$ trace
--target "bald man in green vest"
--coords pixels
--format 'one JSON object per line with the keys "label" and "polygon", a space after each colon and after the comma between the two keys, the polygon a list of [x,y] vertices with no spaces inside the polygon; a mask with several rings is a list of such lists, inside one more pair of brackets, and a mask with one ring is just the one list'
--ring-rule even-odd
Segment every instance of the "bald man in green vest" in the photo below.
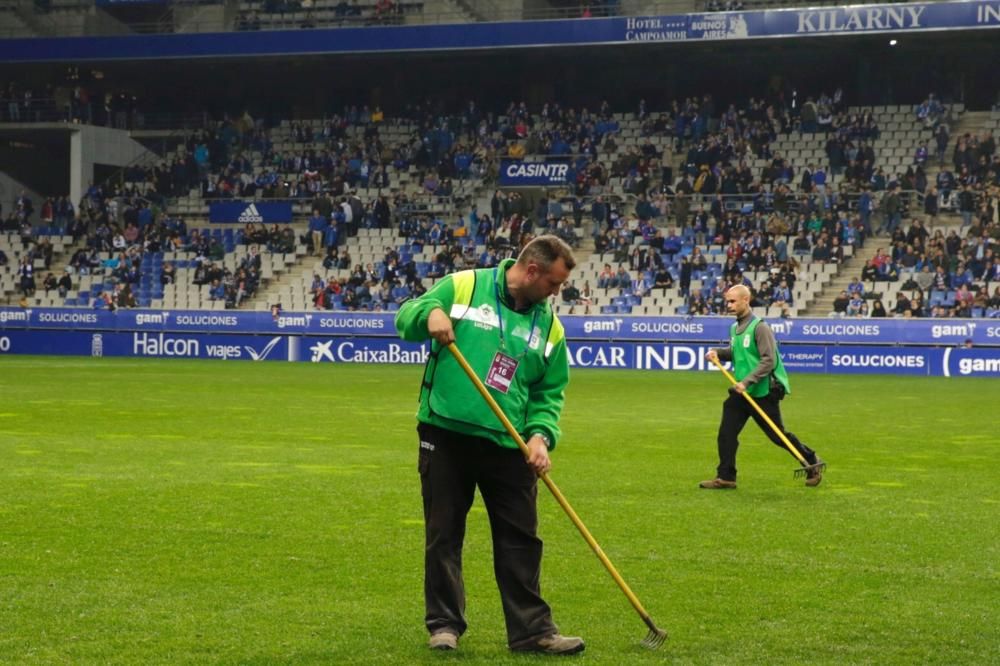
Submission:
{"label": "bald man in green vest", "polygon": [[732,361],[734,377],[739,381],[730,389],[730,395],[723,404],[723,413],[718,435],[719,462],[716,478],[701,482],[700,487],[706,489],[736,489],[736,455],[739,444],[739,435],[749,418],[753,419],[774,444],[787,451],[781,439],[743,396],[744,392],[750,395],[808,463],[805,485],[811,487],[818,486],[822,479],[822,467],[816,453],[785,428],[781,418],[780,401],[791,392],[787,373],[783,365],[774,335],[767,323],[753,314],[750,304],[751,294],[745,285],[736,285],[727,290],[724,295],[727,308],[737,319],[730,329],[730,346],[711,350],[705,355],[709,360]]}

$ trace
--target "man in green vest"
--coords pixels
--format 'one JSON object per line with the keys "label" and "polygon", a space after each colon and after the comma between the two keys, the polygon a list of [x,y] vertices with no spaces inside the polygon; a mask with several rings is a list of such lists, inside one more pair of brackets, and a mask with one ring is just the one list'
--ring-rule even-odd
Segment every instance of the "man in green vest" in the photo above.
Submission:
{"label": "man in green vest", "polygon": [[723,413],[718,435],[719,464],[716,478],[701,482],[699,487],[707,489],[736,489],[736,455],[739,444],[738,436],[749,418],[753,418],[757,424],[778,447],[787,450],[780,437],[753,408],[742,394],[749,394],[809,464],[805,485],[811,487],[818,486],[822,479],[822,467],[816,453],[783,427],[779,402],[790,390],[788,376],[783,365],[774,335],[767,323],[753,314],[750,304],[751,292],[745,285],[736,285],[727,290],[724,295],[727,308],[738,319],[731,327],[729,347],[710,350],[705,356],[710,360],[733,361],[733,375],[738,381],[730,390],[730,394],[723,404]]}
{"label": "man in green vest", "polygon": [[[582,639],[560,635],[539,587],[542,542],[537,536],[537,475],[551,469],[550,453],[561,434],[558,424],[568,381],[568,357],[563,326],[551,310],[548,299],[558,294],[575,263],[571,248],[555,236],[540,236],[527,244],[517,259],[505,259],[495,268],[464,271],[445,276],[424,295],[403,304],[394,321],[401,338],[411,341],[433,340],[421,385],[418,414],[419,459],[425,526],[425,618],[431,649],[454,650],[466,628],[462,557],[466,518],[478,486],[491,523],[495,577],[500,591],[510,650],[572,655],[585,649]],[[530,456],[526,459],[445,345],[455,342],[528,445]]]}

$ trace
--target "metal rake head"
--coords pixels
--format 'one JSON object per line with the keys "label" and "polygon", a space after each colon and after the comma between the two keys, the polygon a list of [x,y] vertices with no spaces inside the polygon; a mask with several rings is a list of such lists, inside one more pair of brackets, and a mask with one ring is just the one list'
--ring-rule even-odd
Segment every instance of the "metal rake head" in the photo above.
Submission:
{"label": "metal rake head", "polygon": [[664,643],[668,636],[666,631],[658,628],[648,616],[643,618],[646,624],[649,628],[649,632],[645,638],[641,641],[641,645],[649,649],[654,650],[660,647]]}
{"label": "metal rake head", "polygon": [[826,467],[826,462],[820,461],[813,465],[804,466],[799,468],[794,471],[793,478],[800,478],[808,476],[811,472],[816,471],[821,473],[825,471]]}

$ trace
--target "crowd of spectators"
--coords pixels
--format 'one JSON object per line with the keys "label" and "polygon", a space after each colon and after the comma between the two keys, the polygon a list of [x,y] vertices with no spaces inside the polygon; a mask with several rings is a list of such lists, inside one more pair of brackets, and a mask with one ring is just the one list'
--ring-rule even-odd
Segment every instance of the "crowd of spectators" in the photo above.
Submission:
{"label": "crowd of spectators", "polygon": [[[219,121],[210,128],[192,133],[176,156],[153,166],[135,165],[126,172],[126,181],[137,184],[148,198],[185,196],[196,189],[205,199],[244,198],[310,199],[318,195],[345,196],[358,188],[379,190],[400,189],[390,178],[390,168],[406,174],[412,163],[427,169],[446,157],[450,160],[424,175],[424,189],[429,198],[446,198],[452,195],[451,177],[469,175],[469,166],[460,166],[465,155],[458,155],[459,146],[449,151],[428,140],[425,146],[417,137],[398,145],[388,146],[383,143],[379,130],[383,117],[382,109],[354,106],[325,120],[320,130],[308,124],[293,123],[288,129],[288,140],[300,148],[293,150],[276,150],[273,138],[275,130],[247,113]],[[362,137],[348,134],[351,126],[364,126]]]}
{"label": "crowd of spectators", "polygon": [[879,248],[874,256],[862,269],[860,279],[852,281],[847,296],[882,300],[885,292],[896,291],[895,307],[878,315],[875,308],[850,308],[842,293],[834,305],[834,314],[845,316],[965,317],[1000,316],[1000,233],[1000,192],[995,186],[990,192],[986,207],[988,212],[977,219],[963,236],[954,228],[946,234],[939,229],[932,232],[918,219],[914,220],[906,231],[899,229],[894,232],[888,248]]}
{"label": "crowd of spectators", "polygon": [[[870,142],[880,133],[871,113],[848,114],[840,91],[797,105],[795,94],[789,104],[784,95],[750,100],[745,108],[717,110],[711,95],[676,101],[664,113],[650,113],[641,99],[635,116],[642,122],[642,139],[629,146],[619,135],[619,125],[605,100],[592,111],[567,107],[549,101],[532,113],[524,102],[511,102],[503,113],[482,110],[471,100],[458,112],[448,114],[428,103],[412,103],[399,115],[415,127],[410,137],[393,145],[385,145],[379,133],[386,116],[379,107],[352,106],[324,121],[321,129],[294,122],[289,130],[297,150],[274,150],[273,129],[245,113],[190,136],[184,154],[155,168],[134,168],[128,177],[156,193],[175,196],[198,187],[206,198],[255,196],[305,199],[327,191],[338,197],[355,188],[391,190],[394,197],[447,199],[456,193],[452,182],[472,178],[496,181],[500,158],[542,155],[568,162],[573,193],[589,202],[612,193],[610,179],[620,179],[623,192],[643,199],[657,217],[667,215],[676,197],[691,199],[692,195],[762,197],[777,206],[811,196],[858,196],[865,190],[877,193],[897,186],[904,192],[927,189],[927,176],[919,159],[903,174],[884,173]],[[778,136],[792,131],[827,131],[827,164],[796,164],[770,148]],[[677,180],[671,166],[674,151],[682,151],[685,179]],[[767,166],[755,174],[750,165],[753,159],[767,160]],[[412,169],[419,193],[407,193]],[[672,139],[666,148],[649,140],[658,136]],[[692,210],[682,200],[677,207],[686,215]],[[362,137],[347,129],[362,126]],[[816,128],[808,117],[816,109]]]}
{"label": "crowd of spectators", "polygon": [[704,7],[705,11],[709,12],[732,11],[742,11],[745,7],[743,0],[706,0]]}
{"label": "crowd of spectators", "polygon": [[[718,296],[728,284],[749,282],[747,274],[766,272],[769,277],[753,287],[756,304],[793,307],[796,266],[807,255],[812,262],[842,263],[845,247],[860,247],[870,238],[883,233],[896,243],[904,219],[916,213],[919,200],[910,193],[926,189],[924,211],[932,225],[938,202],[954,202],[969,227],[996,214],[997,155],[992,134],[957,137],[953,148],[954,173],[946,168],[929,184],[924,167],[933,157],[924,143],[905,174],[885,173],[872,143],[882,132],[871,112],[849,113],[842,92],[801,99],[795,90],[750,100],[743,106],[717,107],[711,95],[674,101],[664,112],[651,112],[640,99],[634,113],[641,126],[638,139],[623,139],[617,117],[606,100],[591,109],[570,107],[551,101],[531,110],[525,102],[511,102],[501,113],[483,110],[472,100],[453,112],[416,100],[401,111],[397,121],[412,132],[390,144],[382,139],[386,116],[380,107],[350,106],[317,125],[295,122],[279,131],[243,112],[190,135],[176,156],[156,166],[128,168],[124,201],[142,199],[158,206],[196,190],[205,198],[292,198],[310,205],[309,231],[304,240],[325,263],[351,270],[353,277],[334,294],[329,283],[316,290],[318,307],[385,308],[417,289],[422,278],[466,266],[489,266],[516,251],[526,237],[546,230],[577,244],[585,215],[592,219],[595,249],[629,274],[630,292],[639,296],[668,282],[678,284],[691,313],[721,313]],[[65,199],[47,203],[53,221],[66,220],[75,237],[86,232],[90,250],[120,254],[110,272],[127,284],[131,259],[147,242],[197,247],[199,243],[158,221],[125,219],[125,210],[101,213],[123,198],[88,195],[79,215]],[[464,220],[426,210],[425,203],[451,199],[462,180],[496,181],[500,158],[539,155],[569,163],[569,196],[531,201],[515,192],[495,191],[487,214],[474,209]],[[364,228],[397,228],[406,246],[387,280],[388,259],[371,270],[343,262],[344,241]],[[780,135],[825,132],[827,160],[794,164],[771,147]],[[939,161],[950,140],[947,108],[931,98],[913,111],[926,127]],[[286,251],[296,243],[288,230],[247,228],[241,238],[272,251]],[[702,267],[691,246],[713,245],[713,262]],[[205,274],[206,284],[240,284],[239,276]],[[433,246],[434,261],[417,262],[412,255]],[[130,214],[148,216],[149,206],[123,204]],[[249,270],[243,295],[257,285]],[[228,291],[234,304],[241,302],[239,286]],[[677,175],[671,166],[677,154],[683,155]],[[663,231],[672,220],[681,234]],[[702,288],[691,290],[691,279],[702,280]],[[755,173],[755,160],[766,165]],[[614,286],[624,289],[620,274]]]}
{"label": "crowd of spectators", "polygon": [[[352,265],[349,251],[341,253],[337,250],[332,250],[324,261],[325,266],[350,271],[348,277],[330,277],[327,281],[315,274],[310,289],[313,297],[313,304],[316,309],[360,310],[379,311],[394,309],[407,300],[423,294],[426,289],[411,256],[401,254],[396,248],[389,246],[385,248],[383,260],[377,267],[371,263]],[[446,270],[442,269],[437,276],[443,276]],[[447,260],[447,253],[442,252],[442,257]]]}
{"label": "crowd of spectators", "polygon": [[[248,246],[248,252],[233,272],[222,265],[226,251],[218,237],[196,229],[189,231],[183,219],[170,219],[132,188],[105,188],[91,183],[77,208],[65,197],[47,198],[41,207],[38,221],[33,225],[34,206],[25,193],[19,197],[16,209],[4,222],[4,231],[18,230],[24,249],[18,269],[18,286],[24,298],[35,295],[37,287],[34,271],[36,260],[42,259],[46,271],[52,266],[53,250],[49,235],[67,235],[83,245],[69,257],[64,274],[58,279],[50,273],[41,281],[46,294],[54,292],[64,299],[83,276],[100,276],[105,290],[93,300],[93,306],[99,308],[137,307],[141,304],[138,295],[140,284],[155,280],[159,289],[178,280],[176,268],[170,262],[162,263],[162,253],[178,251],[193,253],[193,284],[212,286],[211,300],[223,300],[227,307],[237,307],[255,293],[261,281],[261,249],[280,253],[293,251],[296,240],[290,227],[274,225],[269,231],[261,224],[249,224],[236,240]],[[0,266],[9,260],[4,254],[0,259]]]}
{"label": "crowd of spectators", "polygon": [[70,79],[60,84],[29,85],[15,80],[0,86],[0,121],[15,123],[51,122],[59,121],[91,124],[122,129],[131,129],[143,125],[143,107],[137,96],[125,90],[92,84],[87,84]]}
{"label": "crowd of spectators", "polygon": [[[17,291],[22,295],[22,303],[35,294],[38,287],[35,273],[37,261],[41,261],[45,270],[51,268],[55,249],[47,234],[38,233],[49,229],[35,227],[31,220],[35,211],[34,203],[26,191],[22,191],[15,200],[11,211],[4,217],[0,205],[0,232],[16,234],[22,250],[16,263]],[[12,259],[0,249],[0,267],[9,265]],[[51,209],[48,200],[42,209],[43,218],[47,212],[51,220]]]}
{"label": "crowd of spectators", "polygon": [[[719,115],[710,96],[674,104],[670,112],[651,115],[641,101],[636,115],[644,124],[638,145],[627,146],[609,168],[599,160],[602,153],[617,151],[619,125],[605,102],[594,113],[547,103],[534,115],[524,103],[511,103],[503,114],[481,113],[471,101],[460,115],[437,116],[418,106],[407,111],[421,129],[421,165],[473,166],[488,179],[498,157],[537,154],[569,157],[573,194],[560,201],[540,201],[537,207],[527,205],[522,196],[496,191],[491,201],[491,215],[474,214],[450,228],[446,221],[429,216],[393,215],[409,247],[446,241],[445,266],[488,266],[518,245],[519,235],[541,229],[558,233],[575,242],[585,211],[594,219],[595,247],[640,279],[627,278],[632,292],[641,294],[669,280],[678,282],[692,312],[724,312],[717,297],[728,284],[747,281],[744,272],[768,271],[770,278],[753,287],[758,305],[794,306],[795,271],[802,254],[819,263],[843,263],[845,246],[860,247],[875,234],[895,235],[905,216],[913,212],[917,201],[909,193],[927,182],[919,162],[901,176],[880,170],[871,143],[881,132],[871,113],[848,114],[839,90],[834,95],[808,99],[798,112],[779,95],[774,101],[751,100],[746,109],[729,108]],[[826,131],[828,163],[793,166],[769,147],[780,133]],[[690,274],[698,275],[698,262],[679,252],[681,244],[719,244],[726,261],[697,294],[689,294]],[[649,139],[656,135],[673,137],[672,148],[687,152],[681,175],[673,183],[661,151]],[[637,200],[631,212],[618,197],[604,194],[607,181],[614,177],[622,178]],[[987,156],[979,162],[979,172],[987,177],[994,150],[985,139]],[[766,158],[768,165],[756,176],[749,168],[749,158]],[[672,218],[685,236],[664,235],[662,225]],[[937,132],[948,115],[941,113],[928,129]],[[474,242],[488,249],[477,256],[466,247]],[[744,195],[738,208],[730,204],[732,194]],[[965,136],[962,155],[970,142]]]}
{"label": "crowd of spectators", "polygon": [[[326,246],[323,265],[327,270],[350,271],[349,277],[332,277],[325,283],[316,275],[311,288],[314,306],[318,309],[372,310],[377,311],[393,309],[406,300],[419,295],[426,290],[424,279],[437,279],[457,270],[494,267],[503,259],[516,256],[522,247],[534,237],[532,223],[513,212],[499,228],[495,228],[489,215],[472,210],[467,223],[464,219],[453,225],[440,218],[434,219],[420,215],[403,215],[397,227],[402,244],[384,248],[383,260],[375,265],[369,263],[363,266],[352,262],[349,250],[336,245]],[[336,231],[338,225],[334,221],[318,239],[329,240],[331,228],[337,240],[350,236]],[[418,261],[416,256],[425,257],[429,255],[430,261]]]}
{"label": "crowd of spectators", "polygon": [[319,0],[265,0],[258,6],[249,6],[241,11],[236,20],[236,30],[255,31],[264,28],[286,28],[290,26],[305,28],[351,26],[392,25],[404,23],[404,12],[410,10],[420,10],[424,2],[397,2],[393,0],[376,0],[362,4],[357,0],[340,0],[335,3],[324,4]]}

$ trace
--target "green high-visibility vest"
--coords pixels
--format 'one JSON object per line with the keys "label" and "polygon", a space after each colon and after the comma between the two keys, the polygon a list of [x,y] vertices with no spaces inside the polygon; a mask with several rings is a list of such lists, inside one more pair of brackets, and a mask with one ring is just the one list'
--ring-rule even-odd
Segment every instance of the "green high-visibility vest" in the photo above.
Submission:
{"label": "green high-visibility vest", "polygon": [[[564,401],[564,390],[569,378],[568,356],[563,325],[552,311],[547,301],[541,301],[522,313],[512,310],[497,295],[506,290],[506,272],[516,261],[509,259],[500,263],[498,269],[480,269],[453,273],[440,280],[426,294],[403,304],[395,317],[395,325],[403,339],[415,341],[428,339],[427,320],[430,311],[439,307],[451,317],[458,346],[477,375],[485,381],[500,345],[500,327],[503,325],[505,353],[519,361],[516,372],[507,393],[488,389],[514,426],[526,438],[535,433],[546,434],[553,449],[561,434],[558,423]],[[417,417],[419,421],[461,433],[489,439],[504,447],[516,449],[517,445],[485,402],[477,395],[464,371],[451,354],[434,341],[425,368]]]}
{"label": "green high-visibility vest", "polygon": [[[761,360],[755,337],[756,328],[762,320],[755,316],[742,333],[737,333],[738,322],[731,325],[731,346],[733,358],[734,373],[737,379],[741,381],[755,369]],[[788,376],[782,362],[779,349],[775,343],[775,365],[771,374],[784,388],[786,394],[791,394]],[[769,394],[770,388],[770,377],[766,377],[748,386],[746,390],[753,397],[763,397]]]}

